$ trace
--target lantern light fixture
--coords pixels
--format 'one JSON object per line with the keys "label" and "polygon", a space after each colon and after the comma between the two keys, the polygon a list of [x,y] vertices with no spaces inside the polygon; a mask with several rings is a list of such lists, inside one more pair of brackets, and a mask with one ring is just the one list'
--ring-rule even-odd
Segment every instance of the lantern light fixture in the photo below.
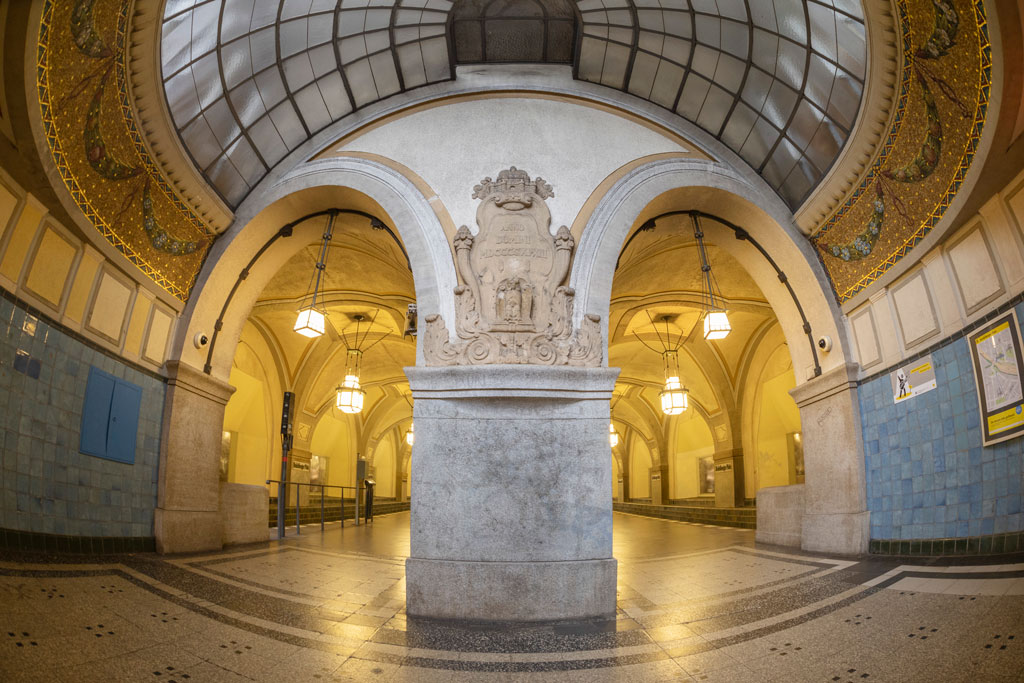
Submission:
{"label": "lantern light fixture", "polygon": [[360,384],[360,375],[361,351],[357,349],[348,349],[348,354],[346,371],[343,382],[336,389],[336,405],[338,409],[347,414],[357,414],[361,412],[364,404],[365,393]]}
{"label": "lantern light fixture", "polygon": [[703,336],[707,340],[717,340],[724,339],[731,332],[731,327],[726,310],[722,307],[723,299],[708,258],[704,240],[704,235],[697,214],[690,214],[701,265],[701,304],[703,311],[704,332]]}
{"label": "lantern light fixture", "polygon": [[364,348],[363,347],[379,312],[378,308],[364,332],[360,337],[360,328],[366,317],[361,314],[351,316],[355,323],[355,333],[350,341],[347,331],[343,331],[341,335],[347,349],[346,369],[343,381],[336,389],[336,405],[338,409],[347,414],[357,414],[362,411],[365,398],[365,391],[361,386],[361,361],[363,353],[371,348],[387,336],[386,333]]}
{"label": "lantern light fixture", "polygon": [[326,327],[326,311],[322,298],[322,289],[330,243],[332,238],[337,211],[328,214],[328,221],[322,239],[316,263],[307,288],[307,296],[312,289],[311,299],[309,305],[300,308],[294,327],[294,331],[309,338],[314,338],[324,335]]}
{"label": "lantern light fixture", "polygon": [[618,446],[620,439],[619,433],[615,430],[614,426],[610,421],[609,426],[609,441],[612,448]]}
{"label": "lantern light fixture", "polygon": [[681,414],[688,408],[688,391],[682,384],[679,377],[677,354],[676,350],[668,350],[663,353],[665,369],[665,387],[659,394],[663,413],[670,416]]}
{"label": "lantern light fixture", "polygon": [[669,323],[672,316],[666,315],[659,316],[664,326],[663,336],[649,310],[646,312],[659,343],[660,349],[650,344],[637,334],[637,339],[646,347],[661,354],[663,359],[665,383],[663,389],[659,394],[662,411],[667,415],[673,416],[683,413],[688,407],[688,391],[680,379],[681,375],[678,364],[678,350],[685,340],[683,333],[679,332],[673,341]]}
{"label": "lantern light fixture", "polygon": [[405,438],[406,442],[409,446],[413,446],[415,438],[414,429],[414,423],[411,423],[409,429],[405,433]]}

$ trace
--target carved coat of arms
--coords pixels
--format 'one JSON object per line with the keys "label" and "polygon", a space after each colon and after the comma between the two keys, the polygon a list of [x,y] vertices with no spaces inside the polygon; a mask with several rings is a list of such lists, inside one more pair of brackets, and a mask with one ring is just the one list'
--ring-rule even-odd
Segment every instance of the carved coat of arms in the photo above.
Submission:
{"label": "carved coat of arms", "polygon": [[452,341],[441,317],[436,314],[425,317],[424,350],[428,365],[497,364],[530,364],[595,366],[601,363],[600,317],[587,314],[579,331],[572,329],[573,290],[564,284],[569,271],[574,241],[567,227],[562,226],[553,238],[549,230],[551,218],[545,199],[555,196],[550,185],[540,178],[531,180],[527,173],[512,167],[499,173],[497,179],[486,178],[474,188],[473,198],[481,200],[476,217],[479,230],[475,237],[465,225],[458,230],[453,241],[460,284],[456,289],[456,341]]}

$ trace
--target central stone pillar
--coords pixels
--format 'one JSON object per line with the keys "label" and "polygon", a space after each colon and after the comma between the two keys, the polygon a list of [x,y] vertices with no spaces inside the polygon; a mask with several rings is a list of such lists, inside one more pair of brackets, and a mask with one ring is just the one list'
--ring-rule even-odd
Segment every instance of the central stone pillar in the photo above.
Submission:
{"label": "central stone pillar", "polygon": [[412,454],[411,554],[406,564],[408,615],[471,620],[533,621],[614,616],[616,604],[616,562],[612,557],[611,453],[608,439],[609,403],[618,369],[527,365],[406,367],[414,399],[415,441]]}

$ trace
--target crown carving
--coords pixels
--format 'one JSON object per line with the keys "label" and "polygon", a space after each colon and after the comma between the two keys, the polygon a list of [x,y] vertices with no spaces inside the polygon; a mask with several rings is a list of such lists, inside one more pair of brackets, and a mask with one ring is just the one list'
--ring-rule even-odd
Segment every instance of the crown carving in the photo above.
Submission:
{"label": "crown carving", "polygon": [[486,176],[473,190],[473,198],[485,201],[493,201],[498,207],[503,207],[507,204],[520,205],[523,209],[532,206],[535,197],[542,201],[555,196],[552,186],[539,177],[531,179],[528,173],[513,166],[508,169],[500,171],[495,181]]}

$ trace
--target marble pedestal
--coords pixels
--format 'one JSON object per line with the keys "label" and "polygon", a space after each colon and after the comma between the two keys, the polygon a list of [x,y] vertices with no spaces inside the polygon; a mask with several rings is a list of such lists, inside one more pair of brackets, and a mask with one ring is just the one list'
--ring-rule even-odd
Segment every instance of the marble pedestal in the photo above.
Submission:
{"label": "marble pedestal", "polygon": [[413,392],[416,439],[412,454],[411,554],[407,562],[407,611],[410,616],[491,621],[535,621],[614,616],[616,596],[616,562],[612,557],[611,453],[608,440],[609,402],[618,369],[504,365],[405,368]]}

